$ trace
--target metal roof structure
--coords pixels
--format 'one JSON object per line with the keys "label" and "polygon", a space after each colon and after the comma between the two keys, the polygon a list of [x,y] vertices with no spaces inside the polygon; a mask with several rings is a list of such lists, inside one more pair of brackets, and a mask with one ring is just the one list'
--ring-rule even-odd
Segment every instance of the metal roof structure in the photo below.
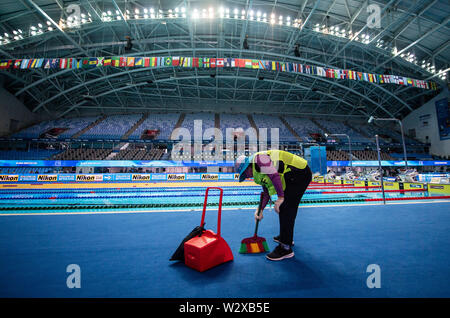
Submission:
{"label": "metal roof structure", "polygon": [[[365,1],[343,0],[298,0],[269,1],[261,0],[205,1],[87,0],[75,1],[53,0],[1,0],[0,5],[0,58],[46,58],[116,56],[176,56],[269,59],[356,70],[362,72],[385,73],[436,81],[441,88],[447,84],[450,58],[450,2],[441,0],[389,0]],[[166,112],[178,111],[242,112],[320,116],[365,117],[376,116],[402,118],[439,92],[412,87],[325,78],[303,74],[248,69],[146,68],[128,68],[101,67],[89,69],[71,69],[57,70],[47,69],[0,71],[6,88],[23,101],[30,110],[54,117],[151,111]],[[130,51],[125,51],[127,35],[131,38],[133,46]],[[299,45],[299,56],[294,55],[294,45]],[[247,36],[248,49],[242,49]]]}

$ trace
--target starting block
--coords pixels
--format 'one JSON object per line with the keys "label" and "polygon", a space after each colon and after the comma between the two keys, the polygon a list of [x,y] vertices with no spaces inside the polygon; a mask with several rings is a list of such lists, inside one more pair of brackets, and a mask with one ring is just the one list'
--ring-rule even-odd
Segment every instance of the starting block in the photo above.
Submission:
{"label": "starting block", "polygon": [[205,215],[206,211],[208,194],[210,189],[215,189],[220,191],[220,195],[218,213],[217,234],[210,230],[205,231],[199,236],[193,238],[186,242],[185,242],[184,246],[185,264],[189,267],[202,272],[226,262],[233,260],[233,255],[231,250],[226,241],[221,236],[221,212],[223,193],[223,189],[216,187],[209,187],[206,189],[201,222],[201,227],[204,223]]}

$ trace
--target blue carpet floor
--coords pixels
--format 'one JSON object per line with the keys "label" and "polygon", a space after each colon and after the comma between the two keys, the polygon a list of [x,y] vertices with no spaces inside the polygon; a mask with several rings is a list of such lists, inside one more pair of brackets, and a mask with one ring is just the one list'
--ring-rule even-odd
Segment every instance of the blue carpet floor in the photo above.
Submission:
{"label": "blue carpet floor", "polygon": [[[430,203],[426,204],[399,204],[363,206],[300,208],[295,231],[295,257],[281,262],[269,262],[263,254],[243,255],[238,253],[241,239],[252,235],[254,228],[253,211],[224,211],[222,217],[222,234],[234,252],[235,260],[203,273],[197,272],[180,263],[168,262],[169,258],[184,236],[200,223],[201,212],[184,212],[88,215],[0,216],[0,297],[227,297],[450,297],[450,203]],[[278,221],[276,213],[266,210],[258,235],[266,237],[271,249],[275,247],[272,237],[278,234]],[[69,289],[66,285],[66,266],[77,263],[81,269],[81,289]],[[369,289],[366,285],[368,264],[378,264],[381,269],[381,289]],[[206,217],[206,228],[216,230],[216,213],[211,211]]]}

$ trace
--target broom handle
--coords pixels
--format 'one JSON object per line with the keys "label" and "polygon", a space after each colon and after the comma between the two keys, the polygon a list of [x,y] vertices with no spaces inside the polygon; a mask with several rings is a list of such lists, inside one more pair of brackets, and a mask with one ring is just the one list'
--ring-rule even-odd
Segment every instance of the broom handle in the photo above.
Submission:
{"label": "broom handle", "polygon": [[[258,208],[258,215],[257,213],[258,217],[261,213],[261,209],[263,197],[263,192],[261,192],[260,197]],[[254,235],[256,238],[258,229],[259,221],[261,220],[257,219],[256,222]]]}

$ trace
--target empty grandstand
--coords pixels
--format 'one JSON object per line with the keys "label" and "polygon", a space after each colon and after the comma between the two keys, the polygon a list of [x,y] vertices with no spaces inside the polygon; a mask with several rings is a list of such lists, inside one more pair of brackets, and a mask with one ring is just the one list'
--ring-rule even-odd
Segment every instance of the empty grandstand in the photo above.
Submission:
{"label": "empty grandstand", "polygon": [[[137,305],[133,298],[144,298],[146,313],[192,313],[196,316],[221,316],[221,312],[262,312],[277,317],[306,313],[305,305],[313,303],[321,310],[347,297],[352,299],[413,298],[408,304],[413,309],[421,299],[450,297],[450,65],[450,0],[0,0],[0,297],[14,304],[12,313],[51,298],[74,298],[77,305],[92,296],[117,312],[118,303]],[[385,301],[378,301],[365,309],[372,311]],[[325,307],[310,298],[328,299]],[[60,315],[79,307],[67,305]],[[308,299],[296,304],[298,298]]]}

